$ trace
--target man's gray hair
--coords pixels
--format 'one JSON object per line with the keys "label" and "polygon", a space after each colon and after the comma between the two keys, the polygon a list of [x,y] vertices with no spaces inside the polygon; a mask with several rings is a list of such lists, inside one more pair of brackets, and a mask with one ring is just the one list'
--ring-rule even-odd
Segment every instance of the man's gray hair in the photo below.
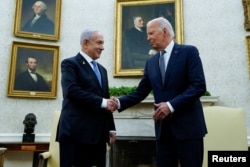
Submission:
{"label": "man's gray hair", "polygon": [[174,31],[170,22],[166,19],[162,17],[157,17],[159,18],[156,18],[148,22],[147,25],[152,23],[153,22],[157,22],[159,24],[159,28],[162,30],[165,28],[169,31],[170,35],[171,38],[173,39],[175,35],[174,32]]}
{"label": "man's gray hair", "polygon": [[133,18],[133,24],[137,18],[142,16],[133,16],[132,20]]}
{"label": "man's gray hair", "polygon": [[82,45],[82,43],[85,39],[86,40],[90,41],[92,38],[94,33],[99,31],[91,29],[86,29],[81,33],[80,40],[80,45]]}
{"label": "man's gray hair", "polygon": [[42,1],[37,1],[33,4],[32,8],[35,8],[33,7],[37,4],[41,6],[44,11],[47,10],[47,5]]}

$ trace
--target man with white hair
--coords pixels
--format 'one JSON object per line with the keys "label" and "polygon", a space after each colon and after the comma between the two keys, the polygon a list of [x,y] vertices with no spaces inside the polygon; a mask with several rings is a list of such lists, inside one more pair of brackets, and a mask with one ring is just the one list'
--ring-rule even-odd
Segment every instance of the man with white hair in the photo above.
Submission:
{"label": "man with white hair", "polygon": [[152,90],[154,97],[154,108],[153,117],[155,125],[156,145],[156,157],[157,167],[177,167],[179,162],[181,167],[202,167],[204,148],[203,139],[207,132],[207,130],[200,98],[206,90],[206,82],[201,60],[198,49],[194,46],[190,45],[183,45],[179,44],[174,41],[174,32],[172,26],[168,20],[162,17],[160,17],[149,21],[147,24],[147,39],[153,49],[157,50],[158,52],[146,61],[143,76],[135,91],[125,96],[119,97],[118,106],[118,111],[121,112],[145,99]]}
{"label": "man with white hair", "polygon": [[125,43],[125,45],[124,49],[128,52],[125,52],[124,56],[126,56],[126,58],[122,65],[123,65],[124,68],[130,67],[128,68],[142,69],[144,66],[146,61],[149,57],[149,52],[151,49],[151,47],[147,40],[146,29],[143,24],[144,22],[141,16],[134,16],[133,19],[133,27],[128,30],[125,31],[124,41]]}
{"label": "man with white hair", "polygon": [[33,4],[32,8],[34,12],[34,14],[31,19],[29,19],[23,27],[22,30],[23,31],[33,32],[38,33],[47,34],[51,35],[54,34],[54,23],[49,19],[45,13],[47,9],[47,5],[42,1],[37,1]]}

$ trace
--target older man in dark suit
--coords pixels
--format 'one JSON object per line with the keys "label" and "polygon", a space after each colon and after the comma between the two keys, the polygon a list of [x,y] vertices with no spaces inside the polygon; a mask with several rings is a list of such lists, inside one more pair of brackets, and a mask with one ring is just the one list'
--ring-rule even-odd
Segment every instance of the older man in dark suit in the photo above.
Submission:
{"label": "older man in dark suit", "polygon": [[112,113],[107,110],[114,110],[116,105],[114,101],[109,99],[109,90],[107,72],[105,68],[94,60],[99,59],[103,49],[104,39],[102,34],[98,31],[94,30],[84,30],[80,37],[81,51],[76,56],[68,58],[62,61],[61,66],[61,70],[62,76],[61,80],[63,95],[63,101],[61,115],[58,127],[57,136],[57,140],[60,144],[60,167],[69,167],[73,166],[78,167],[90,167],[92,166],[105,167],[106,147],[106,143],[113,144],[116,136],[115,131],[115,126]]}
{"label": "older man in dark suit", "polygon": [[146,61],[150,56],[150,53],[151,47],[149,43],[147,41],[146,29],[143,24],[144,23],[142,17],[140,16],[134,16],[133,19],[134,26],[124,32],[124,46],[123,50],[125,51],[124,54],[125,57],[124,58],[123,66],[126,68],[127,67],[138,69],[143,68]]}
{"label": "older man in dark suit", "polygon": [[163,18],[157,18],[147,22],[147,38],[149,42],[154,49],[159,51],[156,55],[152,56],[146,63],[144,70],[144,74],[135,92],[123,97],[119,98],[119,110],[120,112],[131,106],[136,104],[143,100],[150,92],[152,90],[154,95],[155,103],[154,105],[155,109],[153,116],[155,124],[157,163],[157,167],[177,167],[179,160],[181,167],[201,167],[203,160],[203,138],[207,132],[202,106],[199,98],[201,97],[206,90],[206,84],[201,60],[197,48],[190,45],[179,45],[173,41],[174,35],[173,29],[169,21]]}

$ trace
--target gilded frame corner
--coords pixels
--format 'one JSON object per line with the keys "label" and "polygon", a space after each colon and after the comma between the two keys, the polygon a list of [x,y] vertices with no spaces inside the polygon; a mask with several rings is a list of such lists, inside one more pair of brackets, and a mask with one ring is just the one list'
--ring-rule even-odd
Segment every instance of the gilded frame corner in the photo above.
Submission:
{"label": "gilded frame corner", "polygon": [[[140,76],[142,76],[144,71],[144,64],[147,58],[151,55],[150,52],[144,53],[139,60],[139,55],[134,53],[131,54],[129,47],[130,47],[126,41],[131,36],[137,36],[135,35],[127,35],[129,30],[133,27],[133,20],[132,22],[134,16],[139,16],[143,19],[144,23],[144,28],[146,23],[146,22],[152,19],[160,16],[165,17],[170,21],[173,26],[175,33],[175,41],[179,43],[183,43],[183,17],[182,0],[116,0],[115,29],[115,34],[114,38],[115,43],[114,52],[114,74],[113,72],[114,77]],[[135,59],[131,58],[133,56],[138,58],[137,64],[135,64]],[[143,45],[137,45],[137,49],[138,48]]]}
{"label": "gilded frame corner", "polygon": [[[46,9],[44,17],[41,17],[37,23],[33,24],[32,23],[32,18],[34,18],[34,14],[33,5],[35,4],[36,0],[16,0],[16,9],[14,26],[13,31],[14,29],[14,35],[18,37],[30,38],[42,40],[48,40],[55,41],[59,40],[60,34],[61,11],[61,0],[46,0],[42,1],[46,4],[47,9]],[[31,26],[31,25],[35,25],[36,26]]]}
{"label": "gilded frame corner", "polygon": [[250,72],[250,36],[246,36],[246,42],[247,54],[248,68],[249,74]]}
{"label": "gilded frame corner", "polygon": [[244,15],[244,26],[245,30],[250,31],[250,0],[242,0]]}
{"label": "gilded frame corner", "polygon": [[[28,43],[13,41],[12,46],[11,57],[9,69],[9,75],[7,92],[7,96],[14,97],[40,98],[46,98],[50,99],[52,98],[56,98],[57,94],[58,67],[59,55],[59,46],[56,46],[40,44]],[[39,83],[39,88],[30,87],[25,85],[25,84],[29,85],[33,80],[31,82],[31,77],[28,72],[28,66],[27,61],[28,57],[36,58],[37,64],[37,68],[35,71],[38,79],[37,82],[43,81],[46,85],[46,89],[41,85]]]}

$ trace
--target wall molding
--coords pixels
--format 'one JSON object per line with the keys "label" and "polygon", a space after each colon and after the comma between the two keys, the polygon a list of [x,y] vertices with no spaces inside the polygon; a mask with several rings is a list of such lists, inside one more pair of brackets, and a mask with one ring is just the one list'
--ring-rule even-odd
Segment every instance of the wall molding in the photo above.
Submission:
{"label": "wall molding", "polygon": [[[0,136],[0,143],[5,143],[18,142],[22,142],[22,135],[24,134],[20,133],[1,133]],[[39,134],[35,134],[35,142],[49,142],[50,140],[50,133],[37,133]],[[250,136],[247,136],[248,147],[250,147]],[[119,138],[119,135],[118,136]]]}
{"label": "wall molding", "polygon": [[[7,143],[22,142],[22,139],[23,133],[1,133],[0,136],[0,143]],[[35,142],[49,142],[50,140],[50,133],[39,133],[35,134]]]}

